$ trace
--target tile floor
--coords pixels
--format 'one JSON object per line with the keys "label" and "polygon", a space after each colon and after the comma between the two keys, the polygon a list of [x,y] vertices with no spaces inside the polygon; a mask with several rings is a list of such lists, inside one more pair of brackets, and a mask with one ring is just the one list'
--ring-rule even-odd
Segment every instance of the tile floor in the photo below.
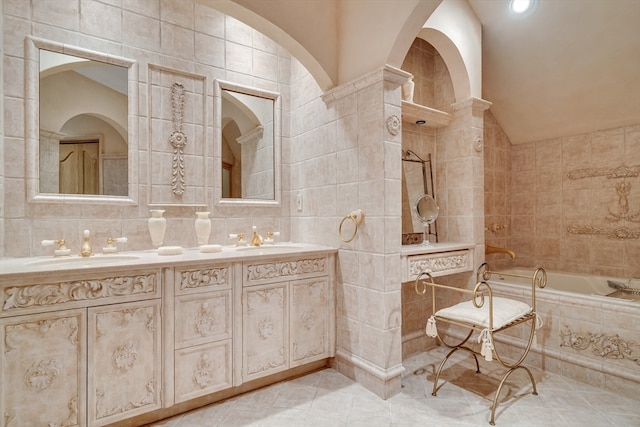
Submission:
{"label": "tile floor", "polygon": [[[148,426],[159,427],[267,426],[272,427],[347,427],[489,426],[490,410],[494,391],[504,371],[499,364],[481,361],[482,374],[476,374],[470,357],[463,354],[450,360],[448,370],[443,371],[437,398],[431,395],[433,374],[441,359],[444,349],[438,348],[406,359],[401,393],[385,401],[331,368],[261,389],[189,412]],[[496,411],[496,427],[536,427],[540,426],[613,427],[640,426],[640,392],[632,398],[623,396],[553,374],[532,369],[538,388],[538,396],[531,395],[531,386],[524,370],[517,370],[510,376],[501,393],[501,400]]]}

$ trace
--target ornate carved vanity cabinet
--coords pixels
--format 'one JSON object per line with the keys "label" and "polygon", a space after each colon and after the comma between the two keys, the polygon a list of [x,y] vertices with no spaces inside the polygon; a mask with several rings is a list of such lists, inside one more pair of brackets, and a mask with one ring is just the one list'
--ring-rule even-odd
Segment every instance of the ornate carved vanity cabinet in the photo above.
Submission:
{"label": "ornate carved vanity cabinet", "polygon": [[334,295],[335,249],[306,245],[295,252],[278,250],[237,252],[231,250],[212,255],[186,251],[184,255],[161,257],[153,253],[144,254],[135,261],[122,260],[111,265],[90,266],[16,267],[4,260],[0,268],[0,361],[0,426],[74,426],[133,425],[164,417],[322,366],[335,354]]}

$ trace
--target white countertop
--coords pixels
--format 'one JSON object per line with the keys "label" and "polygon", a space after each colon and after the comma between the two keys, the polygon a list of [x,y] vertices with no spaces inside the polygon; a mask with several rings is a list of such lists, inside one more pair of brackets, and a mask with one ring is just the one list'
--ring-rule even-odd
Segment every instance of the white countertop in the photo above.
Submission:
{"label": "white countertop", "polygon": [[220,252],[202,253],[199,248],[184,248],[183,253],[176,255],[159,255],[157,250],[122,252],[114,254],[95,254],[90,257],[84,258],[76,254],[69,256],[56,257],[52,256],[13,258],[1,258],[0,263],[0,280],[10,279],[15,276],[65,271],[65,272],[116,269],[120,270],[124,267],[158,267],[208,261],[215,262],[226,261],[230,262],[251,259],[260,259],[276,257],[308,255],[337,252],[336,248],[318,245],[284,242],[280,242],[273,245],[266,245],[259,247],[248,247],[222,246]]}

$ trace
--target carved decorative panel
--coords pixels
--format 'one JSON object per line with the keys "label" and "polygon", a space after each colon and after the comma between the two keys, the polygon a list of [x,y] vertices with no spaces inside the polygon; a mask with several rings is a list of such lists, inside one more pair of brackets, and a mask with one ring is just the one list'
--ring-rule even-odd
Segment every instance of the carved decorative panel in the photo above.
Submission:
{"label": "carved decorative panel", "polygon": [[636,365],[640,366],[640,343],[627,340],[615,333],[611,333],[601,332],[597,333],[591,332],[581,332],[573,331],[568,325],[564,325],[560,331],[561,343],[561,347],[570,347],[578,351],[587,351],[596,356],[606,359],[625,360]]}
{"label": "carved decorative panel", "polygon": [[176,280],[180,287],[175,291],[180,294],[199,292],[222,289],[230,286],[229,277],[229,268],[225,266],[223,267],[216,267],[187,270],[176,270]]}
{"label": "carved decorative panel", "polygon": [[161,358],[160,336],[161,330],[160,299],[140,302],[93,308],[89,308],[88,378],[88,404],[89,420],[91,425],[104,425],[160,408],[161,372],[160,368]]}
{"label": "carved decorative panel", "polygon": [[150,64],[149,69],[149,146],[149,171],[148,203],[152,205],[169,206],[174,205],[207,206],[207,164],[213,164],[211,154],[206,151],[206,142],[212,140],[212,122],[208,118],[207,89],[206,77]]}
{"label": "carved decorative panel", "polygon": [[157,292],[157,277],[156,273],[132,276],[118,276],[87,280],[83,280],[47,283],[4,287],[3,292],[2,312],[7,312],[19,309],[37,308],[50,306],[59,309],[64,303],[83,301],[91,301],[99,299],[146,294],[153,294]]}
{"label": "carved decorative panel", "polygon": [[607,215],[603,218],[606,222],[619,225],[609,227],[600,225],[584,224],[572,224],[567,226],[567,232],[571,234],[604,236],[613,239],[625,240],[630,239],[640,239],[640,231],[635,224],[640,223],[640,209],[631,207],[633,201],[638,199],[631,195],[633,185],[631,181],[639,181],[631,179],[640,177],[640,165],[630,166],[623,165],[615,167],[576,169],[568,172],[567,177],[572,180],[599,177],[604,177],[617,180],[613,186],[617,194],[617,201],[616,206],[609,206]]}
{"label": "carved decorative panel", "polygon": [[3,361],[0,385],[2,398],[0,409],[3,416],[0,425],[7,427],[34,426],[70,426],[85,425],[85,384],[84,369],[85,343],[84,339],[78,340],[79,335],[84,336],[85,310],[70,310],[59,313],[21,316],[16,318],[0,320],[2,334],[0,346]]}
{"label": "carved decorative panel", "polygon": [[175,356],[175,399],[176,403],[182,402],[220,390],[232,387],[232,349],[231,340],[224,340],[218,342],[177,350]]}
{"label": "carved decorative panel", "polygon": [[328,309],[328,281],[325,277],[318,279],[309,279],[291,283],[291,306],[290,310],[291,346],[291,367],[328,357],[329,329]]}
{"label": "carved decorative panel", "polygon": [[259,286],[244,289],[243,294],[243,374],[244,380],[254,379],[284,370],[288,367],[289,329],[287,282],[273,285]]}
{"label": "carved decorative panel", "polygon": [[211,293],[197,294],[177,297],[175,303],[175,341],[176,349],[232,337],[232,311],[231,290]]}
{"label": "carved decorative panel", "polygon": [[251,263],[245,265],[245,277],[247,283],[256,282],[281,278],[287,280],[302,277],[309,275],[326,272],[326,257],[316,258],[298,259],[290,261],[280,261],[260,263]]}
{"label": "carved decorative panel", "polygon": [[406,271],[403,272],[403,281],[414,280],[421,272],[426,271],[430,272],[434,277],[467,271],[471,271],[471,258],[470,251],[455,251],[424,255],[411,256],[407,257]]}

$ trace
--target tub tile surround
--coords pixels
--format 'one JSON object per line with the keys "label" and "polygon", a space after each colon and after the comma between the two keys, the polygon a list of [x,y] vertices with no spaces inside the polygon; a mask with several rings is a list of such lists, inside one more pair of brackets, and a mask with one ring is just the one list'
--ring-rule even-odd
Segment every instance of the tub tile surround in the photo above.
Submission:
{"label": "tub tile surround", "polygon": [[[497,232],[487,231],[487,242],[514,250],[518,256],[514,262],[492,255],[503,266],[510,264],[530,267],[541,265],[550,270],[564,271],[618,277],[640,277],[640,240],[637,236],[640,231],[636,216],[640,211],[640,176],[635,172],[640,164],[640,125],[633,125],[552,140],[534,142],[511,146],[493,119],[488,115],[487,121],[493,132],[484,135],[496,154],[484,162],[493,162],[492,175],[487,180],[486,198],[494,208],[487,216],[487,224],[506,224],[507,228]],[[507,153],[507,164],[502,168],[503,151]],[[505,203],[508,209],[501,210]]]}

